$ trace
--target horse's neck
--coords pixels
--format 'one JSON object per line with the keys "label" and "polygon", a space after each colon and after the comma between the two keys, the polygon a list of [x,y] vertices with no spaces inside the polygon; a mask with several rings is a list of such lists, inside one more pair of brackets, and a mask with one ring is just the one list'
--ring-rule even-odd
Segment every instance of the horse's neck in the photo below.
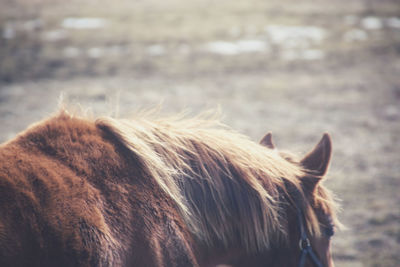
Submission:
{"label": "horse's neck", "polygon": [[239,266],[254,267],[263,267],[267,266],[271,267],[290,266],[294,266],[296,265],[292,257],[288,257],[288,255],[295,255],[288,249],[282,248],[284,249],[266,251],[254,254],[247,253],[244,249],[236,248],[230,249],[221,249],[209,250],[208,254],[202,256],[202,258],[207,260],[200,261],[200,266],[209,267],[213,267],[217,266],[222,267],[229,267],[227,266],[235,267]]}

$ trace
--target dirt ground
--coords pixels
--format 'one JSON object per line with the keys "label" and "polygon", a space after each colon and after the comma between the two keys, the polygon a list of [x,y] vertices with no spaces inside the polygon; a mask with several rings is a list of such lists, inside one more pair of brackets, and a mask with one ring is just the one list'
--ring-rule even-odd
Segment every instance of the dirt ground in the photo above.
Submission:
{"label": "dirt ground", "polygon": [[0,0],[0,142],[10,139],[30,124],[54,113],[61,98],[67,102],[95,115],[110,115],[124,117],[139,109],[162,105],[162,112],[169,113],[187,110],[191,115],[212,108],[221,108],[224,123],[258,141],[267,131],[272,131],[278,147],[301,154],[307,152],[317,142],[324,132],[329,132],[333,137],[334,152],[327,185],[341,199],[342,209],[340,218],[349,229],[337,233],[333,240],[334,259],[337,266],[400,266],[400,2],[385,0],[290,1],[240,0],[235,1],[175,0],[96,1]]}

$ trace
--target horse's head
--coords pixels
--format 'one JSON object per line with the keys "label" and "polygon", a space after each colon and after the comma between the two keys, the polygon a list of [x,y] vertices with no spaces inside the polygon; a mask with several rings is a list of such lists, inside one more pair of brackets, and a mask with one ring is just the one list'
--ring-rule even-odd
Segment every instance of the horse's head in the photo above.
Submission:
{"label": "horse's head", "polygon": [[299,256],[292,262],[300,266],[333,266],[333,263],[330,252],[330,240],[334,233],[335,224],[338,224],[335,215],[334,203],[329,192],[325,189],[321,183],[326,173],[330,160],[332,148],[330,135],[324,134],[320,141],[311,152],[301,159],[297,159],[292,155],[288,153],[278,151],[275,146],[272,140],[272,136],[269,132],[261,141],[260,143],[265,146],[276,151],[284,159],[303,168],[305,174],[303,177],[299,177],[300,181],[301,190],[297,190],[289,185],[287,186],[288,202],[290,206],[288,214],[288,235],[290,250]]}

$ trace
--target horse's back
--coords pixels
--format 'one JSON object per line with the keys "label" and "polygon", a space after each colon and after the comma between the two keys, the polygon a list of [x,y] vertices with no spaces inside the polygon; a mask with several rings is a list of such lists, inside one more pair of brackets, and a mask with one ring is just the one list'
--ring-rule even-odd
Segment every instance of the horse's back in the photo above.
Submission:
{"label": "horse's back", "polygon": [[190,237],[173,203],[157,185],[142,171],[136,158],[115,140],[89,121],[71,118],[67,115],[61,115],[48,121],[42,122],[6,144],[0,145],[0,266],[162,266],[167,262],[172,266],[190,266],[196,264],[189,241]]}

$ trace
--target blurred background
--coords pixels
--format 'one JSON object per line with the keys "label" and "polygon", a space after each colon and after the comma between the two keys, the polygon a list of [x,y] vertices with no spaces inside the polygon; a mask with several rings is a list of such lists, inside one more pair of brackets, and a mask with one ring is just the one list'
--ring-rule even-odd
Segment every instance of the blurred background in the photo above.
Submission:
{"label": "blurred background", "polygon": [[0,142],[10,139],[29,125],[56,112],[61,94],[65,102],[81,106],[94,114],[125,117],[140,108],[151,108],[162,103],[163,113],[178,112],[186,108],[194,115],[206,109],[220,107],[224,115],[223,122],[257,141],[268,131],[272,131],[277,147],[302,154],[311,149],[325,132],[331,133],[334,146],[333,159],[327,184],[343,202],[340,217],[349,230],[337,233],[332,241],[336,266],[400,266],[400,0],[281,0],[277,1],[257,0],[185,0],[80,1],[40,0],[0,0]]}

